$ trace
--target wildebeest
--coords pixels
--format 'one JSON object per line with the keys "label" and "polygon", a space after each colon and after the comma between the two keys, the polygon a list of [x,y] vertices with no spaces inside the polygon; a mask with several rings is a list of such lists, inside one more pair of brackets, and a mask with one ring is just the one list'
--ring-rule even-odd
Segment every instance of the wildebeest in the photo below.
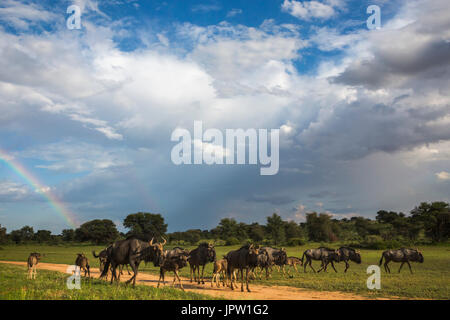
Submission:
{"label": "wildebeest", "polygon": [[412,261],[423,263],[424,259],[422,253],[417,249],[402,248],[395,250],[387,250],[383,252],[381,258],[379,262],[379,266],[381,266],[384,257],[385,260],[384,267],[386,272],[390,273],[390,269],[388,265],[389,261],[398,262],[402,262],[398,271],[400,274],[403,264],[407,262],[410,272],[413,273],[409,262]]}
{"label": "wildebeest", "polygon": [[163,259],[160,266],[160,275],[157,287],[159,287],[161,279],[165,285],[164,275],[166,271],[170,271],[174,272],[174,277],[172,285],[176,284],[175,283],[176,279],[178,279],[180,286],[180,288],[184,291],[178,272],[183,267],[187,266],[187,261],[190,253],[186,250],[182,250],[181,248],[177,248],[177,250],[171,252],[165,251],[163,254]]}
{"label": "wildebeest", "polygon": [[[321,267],[318,271],[319,272],[322,270],[326,271],[327,266],[330,262],[335,272],[337,271],[334,265],[333,260],[339,262],[339,257],[340,255],[339,250],[336,250],[324,247],[321,247],[316,249],[308,249],[303,253],[301,261],[304,267],[304,272],[306,272],[306,268],[308,264],[315,273],[316,271],[312,266],[312,260],[320,260],[322,263]],[[306,262],[303,261],[306,256]]]}
{"label": "wildebeest", "polygon": [[[258,276],[260,280],[261,279],[261,275],[263,270],[266,270],[266,278],[267,276],[268,270],[271,266],[269,260],[269,256],[267,251],[265,251],[259,250],[259,252],[257,256],[255,261],[250,261],[250,264],[251,272],[254,276],[255,280]],[[258,270],[259,267],[259,272]]]}
{"label": "wildebeest", "polygon": [[[107,260],[108,255],[107,252],[108,248],[107,248],[103,250],[97,255],[93,249],[92,253],[94,257],[99,259],[99,268],[100,274],[102,274]],[[120,280],[120,275],[123,275],[123,265],[119,265],[119,278]],[[129,276],[131,274],[128,268],[128,264],[125,265]],[[106,275],[106,280],[108,277],[108,275]]]}
{"label": "wildebeest", "polygon": [[28,271],[28,277],[29,279],[33,279],[33,275],[35,280],[36,276],[36,272],[37,274],[36,267],[40,260],[43,255],[39,254],[41,253],[32,252],[34,253],[30,253],[30,254],[27,261]]}
{"label": "wildebeest", "polygon": [[85,253],[78,253],[77,256],[75,263],[75,265],[79,267],[81,269],[79,270],[84,270],[84,277],[85,275],[85,278],[87,273],[90,278],[90,268],[89,264],[88,259],[84,254]]}
{"label": "wildebeest", "polygon": [[155,266],[159,266],[162,262],[163,256],[163,247],[167,241],[164,238],[164,243],[153,243],[153,238],[150,242],[140,240],[132,237],[125,240],[121,240],[117,241],[107,248],[107,261],[104,269],[101,275],[101,278],[107,275],[109,266],[111,266],[112,275],[111,279],[111,283],[113,283],[113,279],[118,280],[116,274],[116,268],[120,265],[129,264],[133,271],[133,276],[126,282],[127,284],[133,282],[133,287],[135,284],[139,265],[141,261],[149,262],[153,262]]}
{"label": "wildebeest", "polygon": [[220,288],[220,278],[222,275],[222,282],[223,286],[226,286],[227,282],[227,260],[225,259],[222,259],[214,261],[213,275],[211,281],[211,286],[212,288],[214,282],[216,282],[216,286]]}
{"label": "wildebeest", "polygon": [[[213,244],[205,243],[200,244],[197,248],[192,250],[188,259],[190,267],[190,282],[192,282],[192,275],[194,275],[194,282],[196,279],[195,273],[197,270],[197,278],[198,284],[204,284],[204,269],[206,264],[210,262],[214,262],[216,259],[216,253]],[[200,266],[202,266],[201,279],[200,278]]]}
{"label": "wildebeest", "polygon": [[[279,249],[270,247],[261,247],[259,252],[267,252],[268,261],[265,267],[266,271],[266,279],[268,279],[270,275],[269,271],[269,267],[270,269],[275,265],[279,267],[281,267],[285,265],[287,261],[287,257],[286,250],[283,248]],[[283,275],[284,273],[284,268],[283,270]]]}
{"label": "wildebeest", "polygon": [[349,265],[348,260],[353,261],[357,263],[357,264],[361,264],[361,256],[360,251],[349,247],[341,247],[339,248],[340,258],[339,256],[340,261],[344,261],[346,266],[344,272],[348,271]]}
{"label": "wildebeest", "polygon": [[[291,269],[295,269],[298,273],[297,265],[303,266],[302,265],[302,260],[300,258],[294,257],[287,257],[287,260],[286,265],[291,267]],[[289,270],[288,271],[289,273]]]}
{"label": "wildebeest", "polygon": [[259,249],[252,244],[243,246],[237,250],[230,251],[225,257],[227,261],[227,274],[231,281],[231,289],[234,290],[233,284],[233,280],[232,276],[234,273],[235,269],[238,269],[241,274],[241,291],[244,291],[244,286],[243,288],[244,280],[244,269],[246,272],[245,276],[246,280],[246,288],[249,293],[250,291],[248,283],[249,281],[248,277],[251,266],[255,264],[259,251]]}

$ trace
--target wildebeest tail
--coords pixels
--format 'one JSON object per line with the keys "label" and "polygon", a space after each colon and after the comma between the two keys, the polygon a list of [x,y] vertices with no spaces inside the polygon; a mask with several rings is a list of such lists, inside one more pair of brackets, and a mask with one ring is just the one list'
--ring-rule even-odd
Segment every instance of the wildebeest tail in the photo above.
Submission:
{"label": "wildebeest tail", "polygon": [[383,258],[384,258],[384,253],[383,253],[379,262],[379,266],[381,266]]}
{"label": "wildebeest tail", "polygon": [[95,258],[99,258],[98,254],[97,256],[94,249],[92,252],[92,253]]}
{"label": "wildebeest tail", "polygon": [[304,258],[306,253],[306,252],[305,250],[302,256],[301,260],[302,266],[304,262]]}

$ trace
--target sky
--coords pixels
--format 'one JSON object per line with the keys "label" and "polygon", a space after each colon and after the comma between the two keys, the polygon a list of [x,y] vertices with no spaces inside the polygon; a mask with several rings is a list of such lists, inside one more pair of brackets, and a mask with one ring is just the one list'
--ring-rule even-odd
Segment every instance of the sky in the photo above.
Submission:
{"label": "sky", "polygon": [[[285,0],[205,1],[109,0],[37,1],[3,0],[0,4],[0,224],[10,231],[28,225],[56,233],[93,219],[111,219],[123,231],[122,221],[129,213],[142,212],[162,213],[171,231],[213,228],[224,217],[240,221],[265,223],[267,216],[276,212],[288,221],[303,222],[308,211],[325,212],[336,218],[359,216],[374,218],[380,209],[408,212],[422,201],[450,201],[450,11],[448,0],[389,0],[351,1],[337,0],[307,1]],[[202,121],[204,128],[231,129],[280,129],[280,167],[277,175],[261,176],[258,165],[175,165],[171,160],[171,151],[175,144],[169,137],[177,127],[192,131],[195,120]],[[381,28],[367,28],[368,5],[379,5],[381,14]],[[69,5],[77,5],[81,11],[81,29],[68,29]]]}

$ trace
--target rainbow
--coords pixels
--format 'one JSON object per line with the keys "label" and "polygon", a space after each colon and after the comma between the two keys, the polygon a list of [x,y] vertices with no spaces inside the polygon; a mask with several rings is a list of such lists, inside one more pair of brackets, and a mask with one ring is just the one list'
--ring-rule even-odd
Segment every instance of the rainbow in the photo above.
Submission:
{"label": "rainbow", "polygon": [[65,207],[64,203],[59,200],[54,194],[52,194],[50,189],[39,182],[39,180],[20,163],[7,153],[4,150],[0,149],[0,162],[2,161],[14,172],[23,179],[38,193],[44,197],[55,211],[62,216],[69,226],[75,229],[79,224],[76,219],[74,214]]}

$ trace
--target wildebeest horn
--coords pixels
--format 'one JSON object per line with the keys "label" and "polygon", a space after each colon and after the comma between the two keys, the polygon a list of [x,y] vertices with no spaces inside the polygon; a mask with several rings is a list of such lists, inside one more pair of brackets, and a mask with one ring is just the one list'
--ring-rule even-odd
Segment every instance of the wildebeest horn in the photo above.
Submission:
{"label": "wildebeest horn", "polygon": [[153,243],[153,238],[154,240],[153,236],[149,243],[149,245],[152,245]]}
{"label": "wildebeest horn", "polygon": [[164,245],[168,242],[167,241],[163,236],[162,238],[164,241],[165,242],[161,244]]}

